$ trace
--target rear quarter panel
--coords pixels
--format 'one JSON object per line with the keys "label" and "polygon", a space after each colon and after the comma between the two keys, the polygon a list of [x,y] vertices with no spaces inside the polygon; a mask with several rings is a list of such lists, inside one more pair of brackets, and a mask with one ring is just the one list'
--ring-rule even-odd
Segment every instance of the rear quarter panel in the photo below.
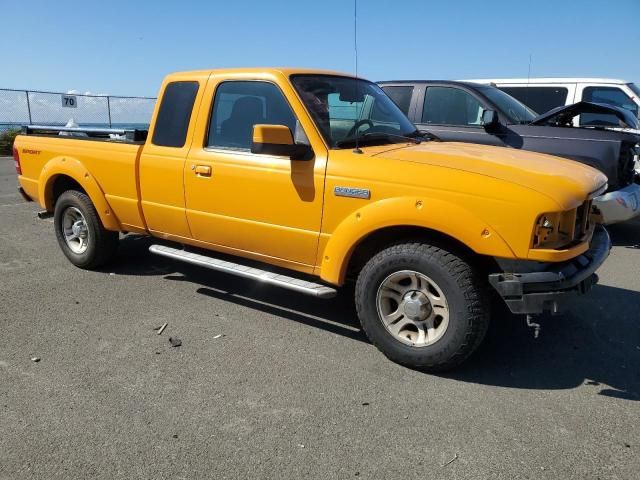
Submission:
{"label": "rear quarter panel", "polygon": [[136,168],[141,145],[124,143],[46,136],[17,136],[15,145],[19,152],[22,171],[19,181],[26,193],[48,211],[53,211],[53,185],[57,177],[61,175],[69,176],[83,187],[95,205],[105,227],[112,230],[145,228],[138,204],[138,187],[136,179]]}

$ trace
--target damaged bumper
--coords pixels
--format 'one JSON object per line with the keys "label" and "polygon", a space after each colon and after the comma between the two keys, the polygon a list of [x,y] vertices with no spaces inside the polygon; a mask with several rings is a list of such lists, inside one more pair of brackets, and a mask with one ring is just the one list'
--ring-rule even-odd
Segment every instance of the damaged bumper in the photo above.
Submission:
{"label": "damaged bumper", "polygon": [[611,224],[626,221],[640,215],[640,184],[634,183],[625,188],[602,195],[594,199],[593,206],[599,210],[604,224]]}
{"label": "damaged bumper", "polygon": [[[595,231],[589,249],[581,255],[565,262],[555,263],[519,262],[507,262],[503,267],[504,272],[489,275],[489,281],[508,306],[512,313],[519,314],[538,314],[548,311],[555,313],[561,308],[563,302],[574,295],[586,293],[599,279],[595,273],[608,256],[611,248],[611,242],[608,234],[604,227],[598,226]],[[517,267],[512,269],[519,273],[509,273],[508,266]],[[530,271],[521,271],[526,269],[526,264],[530,264]]]}

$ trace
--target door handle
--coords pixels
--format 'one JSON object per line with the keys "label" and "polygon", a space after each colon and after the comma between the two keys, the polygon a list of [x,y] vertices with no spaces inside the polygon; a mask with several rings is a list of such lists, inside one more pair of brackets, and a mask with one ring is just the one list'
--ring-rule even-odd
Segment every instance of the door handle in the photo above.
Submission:
{"label": "door handle", "polygon": [[212,171],[211,166],[205,165],[196,165],[194,171],[195,169],[195,174],[198,176],[210,177],[212,173]]}

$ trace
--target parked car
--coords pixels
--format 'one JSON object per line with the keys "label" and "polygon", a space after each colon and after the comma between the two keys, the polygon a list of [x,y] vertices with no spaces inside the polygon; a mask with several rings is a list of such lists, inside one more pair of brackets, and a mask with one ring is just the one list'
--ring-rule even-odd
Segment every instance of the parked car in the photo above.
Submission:
{"label": "parked car", "polygon": [[[392,360],[409,366],[442,370],[459,364],[476,349],[485,334],[490,317],[491,288],[514,313],[533,314],[556,310],[574,295],[584,293],[597,279],[595,272],[610,253],[610,241],[605,229],[595,224],[590,213],[592,199],[606,189],[606,177],[595,169],[556,157],[479,145],[428,141],[376,84],[339,73],[290,69],[241,69],[189,72],[169,75],[163,82],[149,132],[30,126],[15,141],[14,157],[22,193],[53,214],[56,237],[64,255],[76,266],[93,270],[114,259],[120,231],[150,235],[160,240],[149,249],[155,254],[322,298],[331,297],[348,279],[355,278],[355,301],[362,328],[374,344]],[[58,136],[60,131],[87,133],[88,137]],[[218,258],[214,252],[234,255],[234,260]],[[128,140],[109,139],[110,134],[130,136]]]}
{"label": "parked car", "polygon": [[443,81],[394,81],[379,83],[384,90],[420,129],[425,129],[445,141],[459,141],[507,147],[556,155],[583,163],[598,169],[608,177],[608,191],[594,200],[594,206],[599,213],[601,222],[607,224],[625,221],[640,215],[640,176],[636,170],[639,149],[640,135],[632,133],[599,128],[573,127],[573,119],[580,115],[606,115],[615,117],[618,125],[638,130],[638,119],[627,110],[611,106],[585,102],[559,107],[546,114],[538,115],[516,99],[495,87],[469,82]]}
{"label": "parked car", "polygon": [[[522,102],[536,112],[541,114],[559,106],[572,104],[582,101],[608,104],[623,108],[631,112],[636,118],[640,118],[640,88],[632,82],[617,79],[605,78],[514,78],[510,79],[486,79],[466,80],[472,82],[493,85]],[[594,126],[617,127],[618,123],[615,116],[605,113],[584,113],[574,119],[574,126]]]}

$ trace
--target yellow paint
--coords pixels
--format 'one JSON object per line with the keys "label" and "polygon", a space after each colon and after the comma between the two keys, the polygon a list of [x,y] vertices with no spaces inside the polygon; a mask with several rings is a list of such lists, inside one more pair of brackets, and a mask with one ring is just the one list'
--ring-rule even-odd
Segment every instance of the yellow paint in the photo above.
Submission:
{"label": "yellow paint", "polygon": [[[204,93],[203,106],[197,120],[192,146],[184,170],[184,179],[186,202],[186,214],[193,238],[210,244],[216,249],[221,246],[314,267],[321,224],[327,149],[290,84],[287,75],[275,70],[213,71]],[[279,86],[310,140],[315,156],[312,161],[293,161],[289,158],[267,155],[254,155],[249,152],[205,147],[212,102],[216,87],[222,82],[230,79],[267,81]],[[212,171],[211,177],[198,177],[191,169],[197,165],[209,165]]]}
{"label": "yellow paint", "polygon": [[[181,80],[196,81],[199,86],[184,147],[175,148],[152,145],[153,123],[145,146],[120,143],[49,137],[17,137],[16,146],[38,154],[21,153],[23,175],[19,177],[24,190],[51,211],[51,187],[57,175],[66,175],[78,182],[90,195],[107,229],[136,231],[314,274],[332,284],[342,284],[350,256],[357,244],[379,229],[400,226],[422,227],[448,235],[481,255],[558,262],[577,256],[587,249],[588,240],[567,250],[534,249],[532,243],[536,221],[543,212],[564,212],[576,208],[607,180],[602,174],[581,164],[541,154],[505,148],[446,142],[427,142],[365,147],[360,155],[349,149],[329,150],[288,79],[295,73],[334,73],[314,70],[286,69],[241,69],[188,72],[169,75],[160,88],[160,99],[168,83]],[[308,138],[314,153],[313,160],[299,161],[273,155],[258,155],[245,151],[205,147],[213,98],[218,84],[231,80],[254,80],[271,82],[280,88]],[[254,142],[287,144],[292,141],[290,129],[259,125],[254,129]],[[336,186],[370,190],[369,200],[334,195]]]}
{"label": "yellow paint", "polygon": [[264,125],[258,124],[254,126],[252,140],[254,143],[288,145],[292,145],[294,143],[291,131],[287,126],[281,125]]}
{"label": "yellow paint", "polygon": [[186,160],[196,128],[196,124],[194,120],[198,118],[198,113],[209,72],[193,72],[191,73],[179,73],[168,76],[162,84],[158,98],[162,98],[165,88],[169,83],[177,81],[197,81],[199,85],[184,146],[180,148],[167,147],[154,145],[151,140],[154,133],[155,119],[158,113],[160,102],[156,103],[147,141],[140,156],[139,165],[139,172],[140,194],[142,210],[148,229],[158,231],[170,233],[189,238],[191,234],[185,213],[185,194],[183,172]]}

